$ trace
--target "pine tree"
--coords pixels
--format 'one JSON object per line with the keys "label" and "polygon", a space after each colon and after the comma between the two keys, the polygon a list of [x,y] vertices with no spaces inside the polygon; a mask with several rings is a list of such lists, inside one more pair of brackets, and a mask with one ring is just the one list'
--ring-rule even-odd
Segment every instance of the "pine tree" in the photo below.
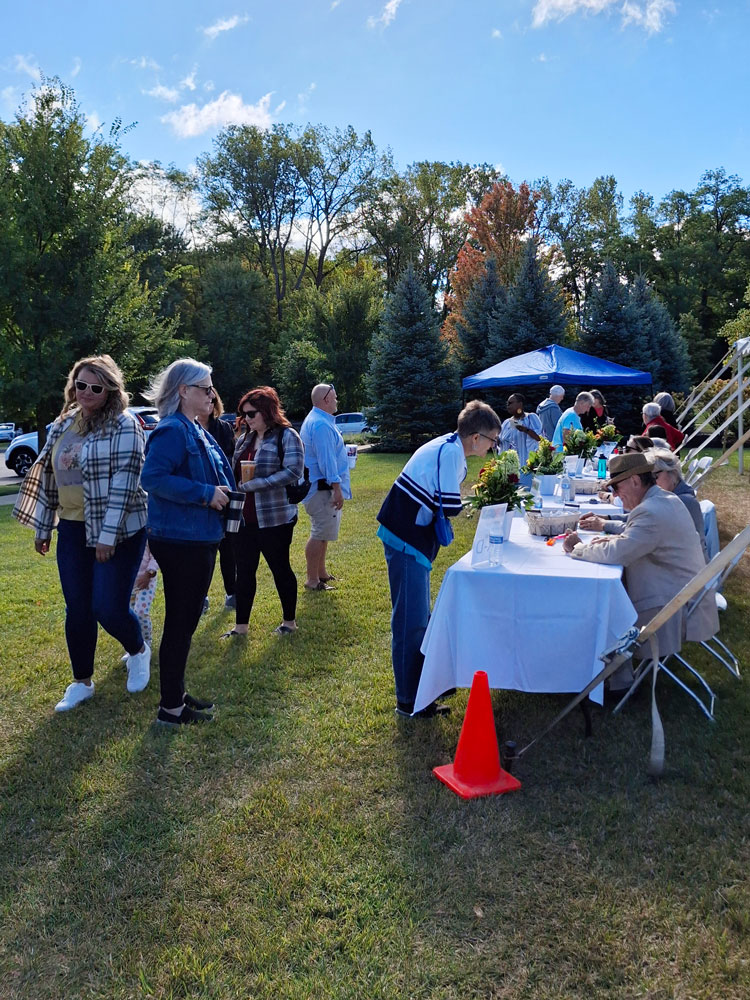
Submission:
{"label": "pine tree", "polygon": [[506,303],[507,291],[500,281],[495,256],[487,256],[484,271],[472,286],[456,324],[456,331],[459,341],[458,353],[462,376],[473,374],[494,363],[490,350],[489,331],[489,322],[491,314]]}
{"label": "pine tree", "polygon": [[682,336],[676,327],[665,305],[657,297],[641,274],[633,283],[630,294],[630,305],[635,314],[636,320],[646,340],[651,375],[655,392],[661,390],[683,392],[688,386],[689,364],[687,348]]}
{"label": "pine tree", "polygon": [[550,344],[563,342],[565,338],[567,319],[564,301],[559,289],[551,280],[545,267],[538,259],[536,242],[529,239],[524,249],[519,270],[504,305],[501,301],[488,319],[490,350],[488,364],[494,364],[511,357],[541,348]]}
{"label": "pine tree", "polygon": [[378,333],[373,338],[367,382],[370,397],[373,401],[372,420],[377,425],[382,447],[389,450],[413,450],[426,440],[454,427],[459,398],[458,382],[454,368],[448,357],[448,346],[440,334],[439,317],[432,307],[429,293],[419,281],[413,267],[409,265],[399,280],[394,292],[387,302]]}
{"label": "pine tree", "polygon": [[[601,275],[588,298],[584,312],[584,322],[580,339],[580,350],[596,357],[629,367],[651,371],[652,362],[646,337],[641,327],[637,310],[631,306],[629,287],[622,282],[612,263],[607,261]],[[619,431],[639,432],[642,426],[639,410],[645,391],[640,389],[617,389],[617,404],[609,407],[615,418]]]}

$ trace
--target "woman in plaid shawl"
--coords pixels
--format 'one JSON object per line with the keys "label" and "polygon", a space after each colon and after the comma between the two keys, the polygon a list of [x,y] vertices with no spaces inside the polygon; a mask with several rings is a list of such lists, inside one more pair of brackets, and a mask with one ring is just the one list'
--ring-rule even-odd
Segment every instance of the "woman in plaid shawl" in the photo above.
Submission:
{"label": "woman in plaid shawl", "polygon": [[145,442],[143,429],[129,410],[121,371],[110,356],[102,355],[78,360],[67,377],[62,411],[50,428],[45,445],[24,481],[13,514],[21,523],[35,529],[35,550],[43,556],[49,551],[53,529],[57,528],[57,561],[66,608],[65,631],[74,679],[54,709],[59,712],[70,710],[94,695],[93,671],[99,623],[128,651],[128,692],[142,691],[149,681],[150,649],[144,642],[138,620],[130,609],[130,596],[145,544],[146,497],[140,485]]}

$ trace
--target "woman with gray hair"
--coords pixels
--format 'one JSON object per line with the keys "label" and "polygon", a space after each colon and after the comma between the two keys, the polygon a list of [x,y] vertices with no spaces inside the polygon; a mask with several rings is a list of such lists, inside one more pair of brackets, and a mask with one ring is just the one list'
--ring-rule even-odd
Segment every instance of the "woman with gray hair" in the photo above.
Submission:
{"label": "woman with gray hair", "polygon": [[154,379],[149,394],[143,394],[157,406],[161,420],[149,438],[141,482],[148,493],[147,531],[152,552],[162,572],[165,600],[165,618],[159,656],[161,699],[156,723],[167,726],[211,721],[212,702],[196,699],[185,692],[184,674],[192,637],[201,616],[205,597],[212,578],[218,546],[224,534],[223,508],[228,504],[227,492],[236,489],[231,467],[215,439],[200,426],[199,417],[207,418],[213,412],[214,396],[210,367],[189,357],[172,363]]}
{"label": "woman with gray hair", "polygon": [[663,428],[666,434],[666,438],[672,451],[677,449],[683,441],[685,436],[683,432],[667,423],[661,415],[661,408],[657,402],[646,402],[642,409],[642,414],[644,426],[644,432],[647,433],[651,427],[657,426]]}
{"label": "woman with gray hair", "polygon": [[670,451],[659,449],[651,451],[651,459],[653,466],[654,477],[658,486],[667,491],[675,494],[683,502],[691,516],[696,529],[699,535],[704,556],[708,562],[703,515],[694,490],[684,481],[679,458]]}

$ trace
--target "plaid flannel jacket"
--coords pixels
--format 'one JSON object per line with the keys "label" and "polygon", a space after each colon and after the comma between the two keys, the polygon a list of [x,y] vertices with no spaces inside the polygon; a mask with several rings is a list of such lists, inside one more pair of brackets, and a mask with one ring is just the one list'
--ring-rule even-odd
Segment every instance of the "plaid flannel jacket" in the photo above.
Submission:
{"label": "plaid flannel jacket", "polygon": [[[134,534],[146,524],[146,495],[139,483],[144,457],[145,436],[140,423],[126,410],[114,422],[87,435],[81,450],[81,461],[87,546],[94,547],[97,543],[115,545]],[[52,449],[77,416],[77,410],[53,422],[45,446],[24,480],[12,514],[22,524],[35,529],[37,539],[49,539],[58,519],[59,498],[52,463]]]}
{"label": "plaid flannel jacket", "polygon": [[[252,482],[258,526],[262,528],[285,524],[297,517],[297,504],[289,504],[285,487],[299,481],[304,473],[304,449],[300,437],[292,427],[283,428],[282,446],[284,455],[282,468],[279,463],[278,446],[279,428],[268,429],[261,443],[255,442],[256,473]],[[255,433],[249,432],[241,435],[235,444],[233,469]],[[238,490],[250,484],[240,484],[241,475],[237,475]]]}

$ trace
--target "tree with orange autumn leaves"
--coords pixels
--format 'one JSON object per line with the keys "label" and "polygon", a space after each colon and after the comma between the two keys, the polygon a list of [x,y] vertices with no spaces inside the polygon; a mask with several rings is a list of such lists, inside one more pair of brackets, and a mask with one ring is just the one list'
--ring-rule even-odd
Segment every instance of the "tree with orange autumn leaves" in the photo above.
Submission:
{"label": "tree with orange autumn leaves", "polygon": [[464,304],[473,285],[484,270],[487,256],[493,256],[496,261],[499,280],[506,286],[511,284],[516,272],[524,242],[529,237],[537,235],[536,209],[539,193],[531,190],[525,181],[516,190],[510,181],[504,179],[495,183],[476,206],[464,216],[469,228],[468,238],[458,253],[456,264],[450,274],[450,290],[445,303],[448,314],[443,326],[443,335],[453,344],[457,343],[456,322],[460,320]]}

